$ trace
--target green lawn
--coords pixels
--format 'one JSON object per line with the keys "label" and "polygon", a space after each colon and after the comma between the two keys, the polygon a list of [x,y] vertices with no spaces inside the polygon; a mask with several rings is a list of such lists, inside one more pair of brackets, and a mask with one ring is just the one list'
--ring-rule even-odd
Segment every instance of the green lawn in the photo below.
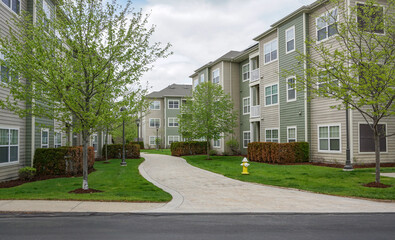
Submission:
{"label": "green lawn", "polygon": [[170,149],[158,149],[160,150],[152,149],[143,149],[139,151],[152,154],[160,154],[167,155],[171,155],[171,153]]}
{"label": "green lawn", "polygon": [[[184,157],[191,165],[224,175],[227,177],[244,181],[284,187],[300,189],[315,192],[333,195],[359,197],[366,198],[395,200],[395,178],[381,177],[381,182],[388,185],[393,185],[389,188],[368,188],[361,185],[375,181],[374,168],[356,169],[351,172],[345,172],[341,169],[308,165],[273,165],[261,163],[251,162],[249,168],[250,175],[241,175],[242,168],[240,165],[243,157],[213,156],[213,160],[205,160],[206,156],[200,155],[197,156],[186,156]],[[390,168],[382,168],[382,172],[395,172],[395,167]]]}
{"label": "green lawn", "polygon": [[60,178],[28,183],[12,188],[0,188],[0,199],[22,199],[81,200],[114,201],[149,202],[165,202],[171,200],[171,195],[158,188],[146,180],[139,174],[138,169],[139,164],[144,160],[142,159],[133,159],[127,160],[127,167],[120,167],[121,160],[115,159],[110,161],[110,164],[105,164],[102,162],[96,162],[94,167],[97,171],[90,173],[88,179],[90,189],[91,188],[103,191],[99,193],[85,194],[72,194],[68,192],[82,187],[82,177],[68,178]]}

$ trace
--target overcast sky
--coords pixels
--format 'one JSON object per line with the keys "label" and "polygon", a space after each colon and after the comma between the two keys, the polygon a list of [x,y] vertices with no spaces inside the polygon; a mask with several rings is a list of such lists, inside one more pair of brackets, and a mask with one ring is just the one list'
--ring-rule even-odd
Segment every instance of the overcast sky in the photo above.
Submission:
{"label": "overcast sky", "polygon": [[[142,79],[142,83],[148,83],[151,92],[160,90],[173,83],[182,84],[191,84],[190,75],[198,68],[231,50],[240,51],[255,43],[252,39],[267,30],[273,23],[302,6],[310,4],[316,0],[134,0],[132,6],[138,9],[142,8],[144,12],[151,12],[150,23],[156,25],[156,31],[153,37],[153,41],[172,44],[171,50],[174,54],[167,58],[156,61],[151,72],[146,73]],[[127,0],[118,0],[119,4]]]}

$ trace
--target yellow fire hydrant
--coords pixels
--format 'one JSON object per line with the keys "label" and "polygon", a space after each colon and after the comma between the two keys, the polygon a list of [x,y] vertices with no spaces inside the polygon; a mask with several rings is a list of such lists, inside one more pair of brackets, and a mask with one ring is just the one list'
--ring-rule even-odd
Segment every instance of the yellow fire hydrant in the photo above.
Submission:
{"label": "yellow fire hydrant", "polygon": [[247,158],[244,158],[242,161],[241,167],[242,165],[243,167],[242,173],[243,175],[247,175],[249,174],[248,170],[248,166],[250,165],[248,162]]}

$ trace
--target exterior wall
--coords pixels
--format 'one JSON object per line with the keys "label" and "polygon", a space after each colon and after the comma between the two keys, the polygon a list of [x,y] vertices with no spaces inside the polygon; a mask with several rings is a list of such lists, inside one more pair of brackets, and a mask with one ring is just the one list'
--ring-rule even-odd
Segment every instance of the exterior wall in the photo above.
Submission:
{"label": "exterior wall", "polygon": [[157,146],[153,145],[149,146],[149,137],[152,136],[157,136],[156,128],[150,128],[149,123],[149,119],[152,118],[159,118],[160,120],[160,127],[158,133],[159,138],[164,139],[165,135],[165,131],[164,124],[165,124],[164,115],[165,110],[164,99],[152,99],[152,101],[160,101],[160,110],[149,110],[149,112],[147,112],[147,115],[143,117],[143,124],[142,122],[143,128],[142,127],[143,131],[144,144],[146,148],[154,148]]}
{"label": "exterior wall", "polygon": [[[271,85],[279,83],[279,63],[278,59],[274,61],[267,64],[264,63],[264,44],[265,44],[277,38],[277,31],[273,32],[259,41],[259,51],[260,73],[261,78],[260,85],[260,93],[261,101],[260,99],[261,107],[261,122],[260,137],[261,141],[265,141],[265,129],[270,128],[279,128],[280,122],[279,108],[279,104],[276,105],[266,106],[265,97],[265,87]],[[278,94],[281,94],[280,90]],[[281,134],[281,132],[278,133]]]}
{"label": "exterior wall", "polygon": [[240,137],[240,142],[239,144],[240,148],[240,152],[243,154],[247,154],[247,148],[243,148],[243,132],[248,131],[250,131],[250,124],[249,120],[250,118],[250,114],[243,114],[243,98],[250,97],[250,93],[249,80],[247,80],[243,82],[242,77],[242,66],[248,63],[249,63],[249,59],[247,59],[239,64],[239,80],[240,88],[239,86],[240,91],[239,118],[239,123],[240,129],[239,133]]}
{"label": "exterior wall", "polygon": [[[165,139],[164,139],[166,143],[165,147],[168,148],[170,147],[169,140],[169,136],[179,136],[179,140],[182,141],[182,137],[179,133],[178,131],[179,127],[169,127],[169,118],[178,118],[178,116],[180,113],[182,102],[182,98],[172,97],[167,97],[166,100],[165,112],[166,111],[165,117],[166,115],[165,123],[164,127],[166,128],[166,134]],[[179,108],[177,109],[169,109],[169,105],[168,104],[170,100],[174,100],[179,101]]]}
{"label": "exterior wall", "polygon": [[[283,70],[290,70],[292,69],[296,71],[298,75],[303,75],[303,64],[298,62],[295,57],[298,56],[298,52],[303,52],[304,48],[303,23],[303,14],[300,15],[288,21],[278,28],[279,36],[279,66],[280,70],[279,79],[279,90],[280,96],[279,100],[280,104],[280,142],[287,142],[287,127],[296,126],[297,134],[297,141],[306,141],[305,136],[305,97],[303,91],[296,91],[296,101],[287,101],[287,78],[291,77],[293,76],[283,76],[287,73]],[[295,51],[286,53],[286,30],[292,27],[294,27],[295,31]]]}

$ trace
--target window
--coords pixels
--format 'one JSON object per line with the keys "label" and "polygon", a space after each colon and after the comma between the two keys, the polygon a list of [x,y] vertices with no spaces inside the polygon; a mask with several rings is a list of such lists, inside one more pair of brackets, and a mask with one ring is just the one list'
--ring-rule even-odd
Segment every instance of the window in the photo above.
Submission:
{"label": "window", "polygon": [[220,79],[220,74],[219,69],[215,69],[212,73],[212,82],[215,83],[219,83]]}
{"label": "window", "polygon": [[203,83],[205,78],[203,73],[201,76],[200,74],[200,83]]}
{"label": "window", "polygon": [[[359,124],[359,151],[362,152],[375,152],[375,146],[374,142],[373,131],[369,125],[367,124]],[[385,134],[386,136],[386,125],[384,124],[379,124],[378,127],[381,136],[380,137],[380,152],[386,152],[387,150],[387,144]]]}
{"label": "window", "polygon": [[289,53],[295,50],[295,27],[293,26],[285,31],[286,43],[286,53]]}
{"label": "window", "polygon": [[278,103],[278,86],[276,83],[275,85],[269,86],[265,88],[265,106],[274,105]]}
{"label": "window", "polygon": [[360,3],[357,3],[357,18],[358,26],[360,30],[368,32],[384,34],[384,8],[380,6],[368,6],[364,4]]}
{"label": "window", "polygon": [[318,90],[323,93],[325,94],[329,94],[333,92],[337,92],[337,90],[340,85],[339,81],[331,76],[330,75],[328,71],[321,71],[319,76],[318,85]]}
{"label": "window", "polygon": [[174,142],[179,142],[179,136],[168,136],[168,144],[170,145]]}
{"label": "window", "polygon": [[54,143],[55,148],[58,148],[62,146],[62,133],[60,132],[55,132]]}
{"label": "window", "polygon": [[160,110],[160,101],[152,101],[150,105],[150,110]]}
{"label": "window", "polygon": [[197,80],[196,78],[194,81],[194,88],[196,88],[198,86],[199,82],[198,78]]}
{"label": "window", "polygon": [[168,103],[168,108],[171,109],[179,109],[179,100],[169,100]]}
{"label": "window", "polygon": [[274,40],[270,42],[265,44],[264,47],[264,52],[265,64],[273,61],[277,59],[277,47],[278,49],[277,43],[277,39]]}
{"label": "window", "polygon": [[3,163],[18,162],[19,158],[19,129],[0,128],[0,163]]}
{"label": "window", "polygon": [[168,127],[177,127],[179,126],[178,119],[179,118],[168,118]]}
{"label": "window", "polygon": [[17,14],[21,13],[20,12],[20,1],[18,0],[2,0],[3,3],[7,6],[14,12]]}
{"label": "window", "polygon": [[248,142],[249,144],[251,140],[251,136],[250,131],[247,131],[243,132],[243,148],[247,148],[248,146]]}
{"label": "window", "polygon": [[220,148],[221,146],[221,139],[217,139],[219,140],[214,140],[213,143],[213,148]]}
{"label": "window", "polygon": [[295,77],[292,77],[287,79],[287,102],[294,101],[296,100],[296,91],[295,86],[296,88],[295,84],[296,83],[295,81]]}
{"label": "window", "polygon": [[265,132],[266,142],[279,142],[278,139],[278,129],[266,129]]}
{"label": "window", "polygon": [[158,138],[155,136],[150,136],[149,139],[149,145],[156,145],[157,143],[156,139],[158,139],[158,142],[160,138],[158,136]]}
{"label": "window", "polygon": [[160,119],[158,118],[153,118],[149,119],[149,124],[150,128],[159,128],[160,126]]}
{"label": "window", "polygon": [[249,64],[246,64],[242,66],[242,81],[246,81],[249,80],[250,77]]}
{"label": "window", "polygon": [[41,148],[49,148],[49,130],[47,129],[42,129],[41,132]]}
{"label": "window", "polygon": [[322,15],[316,19],[317,35],[317,41],[321,41],[330,37],[336,34],[337,34],[337,28],[336,23],[338,19],[338,17],[337,8],[334,9]]}
{"label": "window", "polygon": [[340,125],[329,125],[325,126],[319,126],[319,151],[332,152],[340,152]]}
{"label": "window", "polygon": [[294,127],[287,127],[287,142],[296,142],[297,140],[297,135],[296,126],[292,126]]}
{"label": "window", "polygon": [[246,97],[248,98],[243,98],[243,114],[249,114],[250,112],[250,97]]}
{"label": "window", "polygon": [[92,137],[92,147],[93,147],[95,152],[99,151],[98,150],[98,138],[97,134],[93,134]]}

